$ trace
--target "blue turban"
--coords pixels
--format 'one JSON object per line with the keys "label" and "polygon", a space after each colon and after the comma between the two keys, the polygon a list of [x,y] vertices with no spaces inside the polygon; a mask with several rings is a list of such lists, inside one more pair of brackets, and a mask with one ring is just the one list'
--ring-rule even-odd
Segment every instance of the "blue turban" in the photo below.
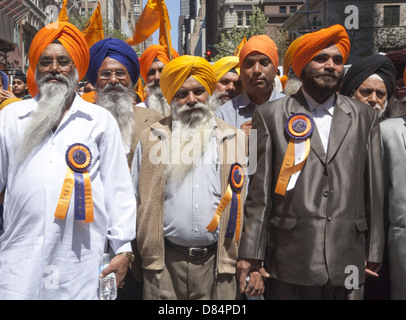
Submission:
{"label": "blue turban", "polygon": [[2,76],[3,88],[4,90],[8,90],[8,86],[9,82],[8,77],[5,73],[0,70],[1,78]]}
{"label": "blue turban", "polygon": [[90,47],[90,61],[87,73],[86,74],[87,79],[94,87],[96,84],[98,71],[105,58],[109,57],[116,60],[125,66],[130,75],[133,86],[137,83],[140,73],[140,66],[138,56],[131,46],[122,40],[110,38],[106,38],[99,41]]}

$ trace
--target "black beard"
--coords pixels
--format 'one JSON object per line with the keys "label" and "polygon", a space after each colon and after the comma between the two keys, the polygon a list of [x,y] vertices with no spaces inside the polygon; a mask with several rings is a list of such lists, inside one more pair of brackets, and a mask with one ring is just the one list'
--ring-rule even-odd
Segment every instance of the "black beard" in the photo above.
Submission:
{"label": "black beard", "polygon": [[[325,71],[318,73],[312,70],[306,65],[302,72],[300,77],[302,81],[303,86],[306,92],[315,100],[320,103],[323,103],[340,89],[343,77],[343,73],[329,72]],[[323,76],[330,76],[334,78],[333,81],[328,83],[319,81],[316,81]]]}

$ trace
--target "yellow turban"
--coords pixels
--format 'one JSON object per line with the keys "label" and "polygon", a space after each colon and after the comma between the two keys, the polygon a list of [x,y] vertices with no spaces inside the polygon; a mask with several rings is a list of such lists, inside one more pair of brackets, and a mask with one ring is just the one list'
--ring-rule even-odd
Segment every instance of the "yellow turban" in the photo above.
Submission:
{"label": "yellow turban", "polygon": [[65,22],[58,21],[44,27],[40,30],[38,32],[30,45],[29,56],[30,67],[27,73],[27,82],[29,93],[34,97],[38,92],[38,90],[35,79],[35,71],[40,57],[43,52],[54,40],[58,39],[69,53],[74,63],[79,75],[79,80],[84,77],[88,68],[90,56],[87,41],[81,32],[72,24]]}
{"label": "yellow turban", "polygon": [[293,52],[292,61],[292,67],[296,75],[300,77],[302,71],[306,64],[310,62],[321,50],[332,44],[336,45],[344,59],[344,64],[347,60],[350,52],[350,41],[347,33],[344,27],[338,24],[330,27],[319,30],[319,31],[307,34],[298,44],[295,51]]}
{"label": "yellow turban", "polygon": [[213,68],[215,73],[217,82],[228,72],[232,69],[235,69],[238,74],[240,74],[239,61],[239,57],[237,56],[227,56],[220,59],[213,64]]}
{"label": "yellow turban", "polygon": [[202,84],[211,96],[217,83],[215,74],[213,68],[209,62],[202,57],[183,55],[169,62],[163,69],[160,80],[160,86],[164,96],[169,104],[170,105],[175,94],[178,90],[189,77],[192,76]]}
{"label": "yellow turban", "polygon": [[279,64],[278,51],[277,46],[271,38],[266,35],[257,35],[250,38],[244,45],[241,50],[240,55],[240,66],[243,61],[250,53],[254,52],[258,52],[263,54],[270,58],[274,66],[275,70],[277,70]]}

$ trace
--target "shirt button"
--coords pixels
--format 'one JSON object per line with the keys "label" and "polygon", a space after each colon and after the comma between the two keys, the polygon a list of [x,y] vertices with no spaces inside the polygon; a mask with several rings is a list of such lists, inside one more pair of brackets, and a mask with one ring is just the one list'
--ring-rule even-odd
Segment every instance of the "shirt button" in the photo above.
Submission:
{"label": "shirt button", "polygon": [[198,205],[197,204],[193,207],[196,209],[198,209]]}
{"label": "shirt button", "polygon": [[198,232],[198,228],[194,228],[194,230],[193,228],[194,232]]}
{"label": "shirt button", "polygon": [[324,191],[323,194],[324,197],[328,197],[329,193],[328,191]]}
{"label": "shirt button", "polygon": [[200,186],[197,184],[194,186],[197,188]]}
{"label": "shirt button", "polygon": [[330,215],[328,215],[327,218],[328,221],[331,221],[332,220],[332,216]]}

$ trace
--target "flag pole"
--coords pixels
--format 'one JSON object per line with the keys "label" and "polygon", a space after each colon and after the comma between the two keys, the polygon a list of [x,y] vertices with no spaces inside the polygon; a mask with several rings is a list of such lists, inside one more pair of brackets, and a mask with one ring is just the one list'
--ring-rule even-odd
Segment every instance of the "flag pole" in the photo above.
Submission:
{"label": "flag pole", "polygon": [[171,48],[171,44],[168,37],[168,33],[166,21],[165,17],[163,17],[164,21],[164,27],[166,42],[167,42],[168,52],[169,60],[172,60]]}

